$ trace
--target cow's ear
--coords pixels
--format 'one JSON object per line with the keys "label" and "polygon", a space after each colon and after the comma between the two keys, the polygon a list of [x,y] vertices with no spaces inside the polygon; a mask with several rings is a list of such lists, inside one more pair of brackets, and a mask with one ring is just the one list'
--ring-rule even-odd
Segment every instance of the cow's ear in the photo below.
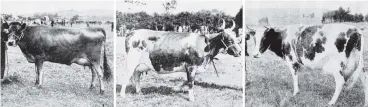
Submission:
{"label": "cow's ear", "polygon": [[9,24],[6,22],[1,24],[3,25],[1,26],[3,30],[4,29],[9,29]]}
{"label": "cow's ear", "polygon": [[205,52],[209,52],[210,48],[209,49],[209,45],[207,45],[204,50]]}
{"label": "cow's ear", "polygon": [[204,50],[206,52],[208,52],[212,49],[210,48],[214,48],[214,44],[213,46],[211,43],[207,45]]}
{"label": "cow's ear", "polygon": [[27,25],[25,24],[27,23],[23,23],[21,26],[21,29],[25,29]]}

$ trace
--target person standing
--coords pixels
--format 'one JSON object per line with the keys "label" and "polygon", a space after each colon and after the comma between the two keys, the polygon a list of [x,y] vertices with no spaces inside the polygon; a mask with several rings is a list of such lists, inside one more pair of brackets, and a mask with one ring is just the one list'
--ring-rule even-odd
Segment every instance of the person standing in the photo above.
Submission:
{"label": "person standing", "polygon": [[51,22],[51,26],[52,28],[54,24],[54,20],[52,20]]}
{"label": "person standing", "polygon": [[6,43],[8,40],[7,30],[9,27],[9,26],[5,21],[4,23],[1,19],[2,26],[1,24],[1,79],[3,79],[5,73],[6,65],[6,60],[7,48]]}
{"label": "person standing", "polygon": [[113,32],[114,27],[114,23],[112,21],[111,23],[111,31]]}

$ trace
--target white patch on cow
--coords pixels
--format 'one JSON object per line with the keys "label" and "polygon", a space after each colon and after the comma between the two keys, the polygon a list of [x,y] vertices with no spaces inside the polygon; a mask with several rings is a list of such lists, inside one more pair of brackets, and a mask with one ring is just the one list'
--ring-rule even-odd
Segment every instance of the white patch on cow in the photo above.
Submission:
{"label": "white patch on cow", "polygon": [[187,37],[182,40],[183,41],[185,42],[180,42],[182,47],[187,47],[188,48],[194,46],[196,46],[197,39],[199,35],[195,34],[192,34],[192,33]]}
{"label": "white patch on cow", "polygon": [[254,36],[255,41],[255,45],[253,53],[253,55],[258,55],[261,53],[259,51],[261,39],[262,39],[264,35],[263,35],[266,30],[266,28],[260,27],[258,28],[256,28],[255,31],[256,32]]}

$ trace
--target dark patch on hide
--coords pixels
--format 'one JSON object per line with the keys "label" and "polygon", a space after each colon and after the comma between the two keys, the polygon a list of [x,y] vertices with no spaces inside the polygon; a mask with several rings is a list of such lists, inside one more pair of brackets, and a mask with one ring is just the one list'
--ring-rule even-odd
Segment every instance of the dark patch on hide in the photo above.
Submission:
{"label": "dark patch on hide", "polygon": [[347,41],[345,37],[346,37],[345,33],[343,32],[341,32],[338,36],[335,42],[335,45],[338,50],[338,52],[343,52],[346,42]]}
{"label": "dark patch on hide", "polygon": [[[326,38],[321,32],[317,33],[320,35],[315,35],[320,37],[316,37],[317,39],[314,44],[312,44],[313,40],[313,36],[318,32],[316,31],[322,27],[323,26],[312,26],[307,28],[302,31],[297,40],[296,49],[297,56],[300,57],[303,55],[307,58],[311,60],[313,60],[316,54],[317,53],[321,53],[326,49],[321,45],[325,44],[327,39]],[[305,54],[303,50],[307,51],[305,52]]]}
{"label": "dark patch on hide", "polygon": [[132,44],[133,49],[134,48],[138,48],[142,49],[147,47],[147,43],[143,40],[139,40],[137,41],[133,41]]}
{"label": "dark patch on hide", "polygon": [[[191,65],[200,65],[203,61],[204,58],[203,57],[199,57],[199,53],[194,49],[190,48],[186,49],[182,49],[181,51],[170,50],[166,49],[161,49],[155,50],[150,53],[150,59],[153,66],[156,71],[160,71],[161,69],[161,68],[167,71],[172,71],[174,67],[176,67],[180,66],[184,62],[190,66]],[[186,52],[187,50],[187,54]]]}
{"label": "dark patch on hide", "polygon": [[346,53],[346,57],[349,58],[351,52],[354,48],[358,50],[359,51],[361,51],[361,36],[363,36],[356,31],[358,29],[349,29],[347,32],[347,33],[350,37],[347,43],[345,53]]}
{"label": "dark patch on hide", "polygon": [[159,37],[153,36],[152,37],[148,37],[148,40],[155,41],[156,41],[160,38]]}
{"label": "dark patch on hide", "polygon": [[342,71],[346,69],[346,65],[342,62],[340,62],[341,70],[340,71],[340,75],[344,77],[344,81],[348,81],[347,80],[349,76],[344,75],[344,73]]}

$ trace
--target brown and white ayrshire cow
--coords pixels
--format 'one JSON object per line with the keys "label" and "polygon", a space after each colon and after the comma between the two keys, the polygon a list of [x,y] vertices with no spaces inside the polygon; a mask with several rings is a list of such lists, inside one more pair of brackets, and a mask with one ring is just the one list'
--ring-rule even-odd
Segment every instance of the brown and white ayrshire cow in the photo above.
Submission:
{"label": "brown and white ayrshire cow", "polygon": [[268,49],[275,53],[278,56],[285,60],[292,74],[294,91],[292,95],[296,95],[299,91],[298,82],[298,73],[301,67],[304,66],[316,69],[321,69],[324,73],[332,75],[334,77],[336,85],[335,91],[331,100],[328,104],[331,105],[335,104],[344,85],[350,79],[352,79],[352,83],[347,88],[351,88],[357,79],[360,77],[364,87],[365,95],[365,107],[368,103],[368,72],[363,72],[363,52],[364,38],[361,30],[353,26],[342,24],[327,24],[323,25],[305,26],[295,25],[291,25],[284,28],[258,28],[253,33],[256,41],[254,57],[259,57]]}
{"label": "brown and white ayrshire cow", "polygon": [[[182,85],[187,85],[189,88],[188,92],[190,101],[194,101],[193,89],[194,81],[194,77],[197,71],[205,68],[208,63],[217,55],[220,49],[225,48],[228,54],[239,57],[241,53],[241,47],[236,43],[237,39],[235,34],[232,30],[235,25],[229,29],[225,29],[220,33],[211,37],[207,37],[204,35],[200,35],[195,33],[191,33],[167,32],[147,30],[143,29],[134,31],[132,35],[126,39],[126,50],[127,54],[126,59],[127,68],[124,72],[122,87],[120,93],[121,97],[125,95],[125,90],[130,78],[132,77],[136,88],[136,92],[140,94],[140,75],[144,72],[152,70],[156,71],[159,74],[164,74],[178,72],[186,72],[187,77],[187,81]],[[148,57],[150,61],[146,62],[141,60]],[[225,27],[223,23],[223,28]]]}
{"label": "brown and white ayrshire cow", "polygon": [[103,66],[101,66],[100,60],[102,57],[101,53],[103,48],[102,46],[106,38],[105,30],[101,28],[71,29],[63,28],[56,28],[45,26],[28,26],[24,23],[14,22],[9,23],[9,39],[8,44],[11,46],[16,46],[18,45],[24,55],[29,63],[35,63],[37,76],[36,80],[35,85],[39,87],[43,84],[43,73],[42,69],[43,65],[43,62],[47,61],[55,63],[70,65],[74,63],[84,66],[90,67],[92,74],[92,79],[90,89],[92,89],[95,87],[94,83],[96,76],[96,72],[100,82],[100,93],[103,94],[104,90],[103,79],[108,81],[112,77],[112,73],[109,66],[107,62],[106,53],[106,43],[103,52]]}

